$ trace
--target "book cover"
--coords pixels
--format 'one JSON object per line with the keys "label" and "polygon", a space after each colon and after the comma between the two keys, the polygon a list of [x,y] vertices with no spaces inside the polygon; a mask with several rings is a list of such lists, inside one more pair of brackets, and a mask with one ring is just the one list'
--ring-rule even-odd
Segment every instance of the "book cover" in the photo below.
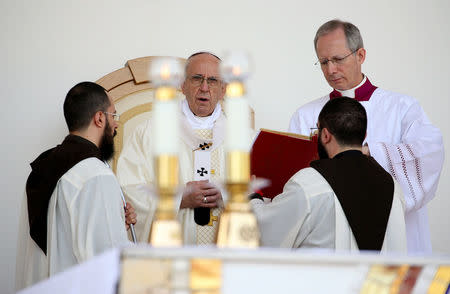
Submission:
{"label": "book cover", "polygon": [[270,180],[270,185],[262,190],[264,197],[272,198],[281,193],[285,184],[295,173],[301,169],[309,166],[311,161],[318,159],[317,150],[317,135],[311,138],[297,134],[280,132],[265,129],[261,129],[253,144],[250,155],[250,173],[258,178],[264,178]]}

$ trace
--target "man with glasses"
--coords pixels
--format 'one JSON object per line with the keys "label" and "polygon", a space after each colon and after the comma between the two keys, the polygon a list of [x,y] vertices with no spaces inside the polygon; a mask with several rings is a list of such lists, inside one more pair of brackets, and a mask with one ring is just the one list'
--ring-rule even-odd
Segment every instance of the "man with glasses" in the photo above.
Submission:
{"label": "man with glasses", "polygon": [[438,128],[432,125],[418,102],[412,97],[384,90],[374,86],[362,72],[361,67],[366,57],[366,52],[359,29],[353,24],[337,20],[331,20],[320,27],[317,32],[314,41],[318,62],[328,83],[334,89],[331,93],[318,99],[308,103],[298,109],[291,118],[289,129],[290,132],[306,135],[310,135],[310,128],[314,127],[317,121],[318,114],[327,101],[342,96],[347,96],[355,99],[361,103],[367,111],[368,121],[367,135],[363,149],[364,154],[371,156],[400,183],[405,195],[406,205],[405,214],[409,252],[431,253],[431,244],[426,205],[433,198],[436,191],[443,164],[444,154],[442,136]]}
{"label": "man with glasses", "polygon": [[[223,113],[219,102],[225,94],[226,85],[221,79],[219,70],[220,58],[208,52],[199,52],[190,56],[187,60],[185,68],[185,79],[182,85],[182,92],[187,98],[181,102],[180,121],[181,130],[179,139],[180,149],[179,157],[180,171],[180,181],[184,186],[178,213],[178,217],[182,225],[184,244],[198,245],[214,243],[218,224],[218,219],[223,208],[222,193],[218,186],[224,180],[225,156],[224,147],[225,125],[226,119]],[[144,186],[155,183],[154,166],[151,147],[151,135],[152,131],[151,120],[138,126],[125,145],[118,161],[117,174],[120,182],[129,200],[135,208],[138,216],[136,229],[137,239],[142,242],[147,242],[157,202]]]}
{"label": "man with glasses", "polygon": [[68,93],[64,102],[64,116],[70,133],[60,145],[46,151],[30,164],[32,169],[26,184],[26,205],[23,205],[17,253],[16,288],[20,289],[60,272],[97,255],[110,248],[129,244],[126,228],[130,223],[135,223],[136,216],[133,209],[128,206],[125,213],[119,183],[106,161],[112,158],[114,147],[113,139],[118,123],[112,118],[117,117],[114,104],[103,88],[97,84],[90,82],[82,82],[73,87]]}

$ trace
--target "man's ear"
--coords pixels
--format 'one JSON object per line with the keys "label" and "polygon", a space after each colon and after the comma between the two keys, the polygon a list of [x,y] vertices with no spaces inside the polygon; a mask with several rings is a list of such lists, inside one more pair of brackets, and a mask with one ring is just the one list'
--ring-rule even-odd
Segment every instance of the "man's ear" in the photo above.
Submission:
{"label": "man's ear", "polygon": [[101,111],[97,111],[93,117],[94,125],[99,128],[102,128],[105,123],[106,119],[106,118],[103,112]]}
{"label": "man's ear", "polygon": [[332,138],[332,135],[327,128],[322,128],[321,132],[322,142],[324,144],[326,144],[330,142]]}
{"label": "man's ear", "polygon": [[361,48],[357,50],[356,55],[358,63],[361,65],[364,63],[366,55],[366,50],[363,48]]}

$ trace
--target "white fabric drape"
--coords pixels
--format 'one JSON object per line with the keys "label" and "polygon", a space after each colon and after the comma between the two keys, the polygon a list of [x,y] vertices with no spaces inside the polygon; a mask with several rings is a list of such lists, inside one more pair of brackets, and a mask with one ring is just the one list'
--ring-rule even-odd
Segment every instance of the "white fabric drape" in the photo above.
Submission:
{"label": "white fabric drape", "polygon": [[50,199],[47,221],[47,254],[46,256],[29,235],[28,218],[27,214],[22,215],[21,227],[26,229],[20,232],[19,239],[24,244],[19,244],[17,255],[17,262],[16,285],[18,289],[28,286],[93,257],[111,248],[131,244],[128,238],[125,226],[125,218],[123,204],[120,192],[120,187],[112,171],[102,162],[95,158],[88,158],[75,165],[60,178]]}
{"label": "white fabric drape", "polygon": [[[284,186],[283,192],[274,198],[271,202],[265,203],[257,199],[251,201],[260,228],[262,245],[272,247],[301,248],[326,248],[338,251],[359,251],[356,241],[338,199],[326,180],[314,168],[307,168],[299,171]],[[406,236],[403,203],[403,197],[397,183],[395,182],[393,201],[384,241],[381,252],[406,252]]]}
{"label": "white fabric drape", "polygon": [[[155,178],[154,165],[154,160],[151,147],[152,133],[151,121],[146,121],[137,127],[125,145],[118,160],[117,173],[118,178],[127,198],[135,208],[137,215],[137,223],[135,227],[138,241],[143,242],[147,242],[155,210],[157,206],[157,197],[153,186]],[[186,183],[193,180],[193,150],[198,148],[204,141],[195,132],[188,121],[187,117],[180,111],[180,120],[181,136],[179,139],[180,151],[179,155],[180,185],[180,192]],[[215,171],[219,178],[225,179],[225,153],[223,144],[225,133],[225,125],[226,119],[221,111],[219,116],[215,121],[213,128],[213,136],[211,150],[218,150],[219,154],[220,169]],[[182,224],[184,244],[196,244],[196,238],[197,230],[194,218],[194,213],[193,209],[179,209],[181,198],[179,194],[174,208],[178,213],[178,218]],[[222,196],[226,202],[226,192],[222,189]],[[220,187],[222,183],[214,183]]]}
{"label": "white fabric drape", "polygon": [[187,121],[193,130],[194,129],[212,129],[217,119],[221,116],[222,110],[220,103],[217,103],[215,108],[213,112],[210,116],[204,117],[199,117],[193,114],[189,107],[188,103],[186,99],[185,99],[181,101],[181,103],[182,111]]}

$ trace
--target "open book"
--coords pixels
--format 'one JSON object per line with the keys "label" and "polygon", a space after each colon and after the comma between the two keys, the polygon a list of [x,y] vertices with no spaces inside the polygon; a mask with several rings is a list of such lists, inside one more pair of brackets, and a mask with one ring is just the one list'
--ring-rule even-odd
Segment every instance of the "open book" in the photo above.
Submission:
{"label": "open book", "polygon": [[264,197],[272,198],[281,193],[285,184],[295,173],[301,169],[309,166],[311,161],[318,159],[317,150],[317,135],[310,139],[309,137],[303,136],[297,134],[280,132],[265,129],[261,129],[252,146],[250,157],[250,167],[251,175],[255,175],[258,178],[264,178],[270,180],[270,185],[262,190]]}

